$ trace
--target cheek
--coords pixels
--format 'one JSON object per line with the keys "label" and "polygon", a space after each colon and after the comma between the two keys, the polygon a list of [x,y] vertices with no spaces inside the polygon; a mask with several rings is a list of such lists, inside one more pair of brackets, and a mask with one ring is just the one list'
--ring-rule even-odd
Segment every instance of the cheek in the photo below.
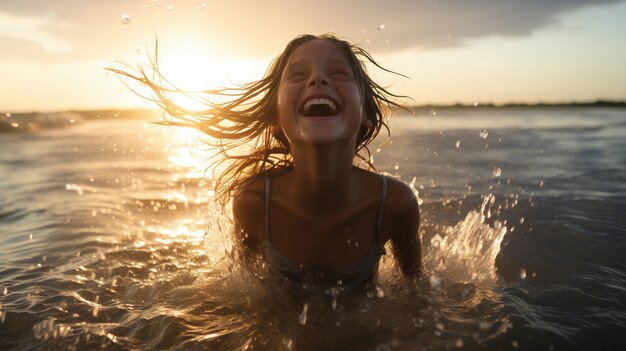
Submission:
{"label": "cheek", "polygon": [[278,113],[283,108],[284,104],[284,89],[281,84],[278,89],[277,91],[276,102],[276,106]]}
{"label": "cheek", "polygon": [[278,90],[277,93],[276,103],[279,114],[282,112],[292,111],[295,103],[295,99],[294,88],[286,85],[284,86],[281,85]]}

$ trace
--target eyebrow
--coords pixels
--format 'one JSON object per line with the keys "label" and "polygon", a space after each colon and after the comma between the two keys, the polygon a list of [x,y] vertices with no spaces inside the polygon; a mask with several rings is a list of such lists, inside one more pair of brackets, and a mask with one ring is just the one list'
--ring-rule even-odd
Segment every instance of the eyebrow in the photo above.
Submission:
{"label": "eyebrow", "polygon": [[[288,70],[294,69],[294,67],[297,68],[301,66],[305,66],[307,64],[307,60],[301,60],[293,62],[292,62],[288,64],[285,68]],[[344,60],[336,59],[329,59],[329,61],[333,64],[338,64],[343,65],[347,67],[351,67],[349,63]]]}

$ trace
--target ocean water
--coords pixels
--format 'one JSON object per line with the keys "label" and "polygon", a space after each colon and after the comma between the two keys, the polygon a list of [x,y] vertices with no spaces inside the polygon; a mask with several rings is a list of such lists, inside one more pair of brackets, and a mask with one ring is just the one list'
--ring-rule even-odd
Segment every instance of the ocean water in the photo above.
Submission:
{"label": "ocean water", "polygon": [[412,184],[421,201],[424,272],[417,281],[402,280],[391,257],[384,257],[377,282],[366,291],[294,291],[269,277],[262,267],[251,272],[232,259],[229,210],[216,206],[205,161],[211,154],[196,131],[151,125],[149,118],[113,113],[2,116],[0,124],[0,350],[79,349],[330,350],[624,350],[626,340],[626,110],[590,108],[502,109],[476,109],[423,111],[414,116],[395,116],[391,123],[392,139],[381,147],[372,146],[372,156],[380,172],[386,172]]}

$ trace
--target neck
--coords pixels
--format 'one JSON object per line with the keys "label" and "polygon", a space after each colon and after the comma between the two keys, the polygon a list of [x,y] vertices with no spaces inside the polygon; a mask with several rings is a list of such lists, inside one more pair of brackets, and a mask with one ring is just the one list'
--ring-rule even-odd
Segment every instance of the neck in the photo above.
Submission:
{"label": "neck", "polygon": [[321,214],[334,212],[348,203],[353,195],[352,186],[352,164],[354,156],[353,147],[333,144],[323,145],[312,145],[299,145],[292,148],[294,164],[294,176],[289,189],[297,206],[307,212]]}

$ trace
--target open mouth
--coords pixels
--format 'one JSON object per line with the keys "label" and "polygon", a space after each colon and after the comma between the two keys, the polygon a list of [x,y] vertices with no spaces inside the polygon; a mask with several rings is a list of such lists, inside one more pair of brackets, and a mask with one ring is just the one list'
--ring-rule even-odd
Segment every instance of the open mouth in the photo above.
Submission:
{"label": "open mouth", "polygon": [[337,115],[340,111],[336,102],[330,99],[326,98],[313,98],[306,101],[301,110],[301,114],[306,117],[313,116],[332,116]]}

